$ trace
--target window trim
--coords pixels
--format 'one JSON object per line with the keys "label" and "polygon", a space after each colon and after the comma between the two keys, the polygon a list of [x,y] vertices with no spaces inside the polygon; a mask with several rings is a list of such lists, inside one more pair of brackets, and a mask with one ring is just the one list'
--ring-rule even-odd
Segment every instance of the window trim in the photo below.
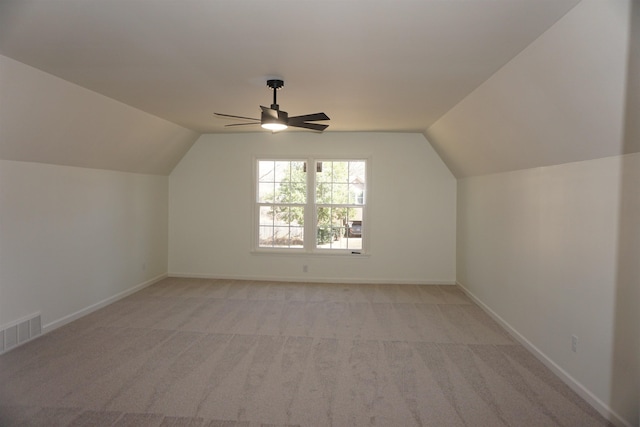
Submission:
{"label": "window trim", "polygon": [[[252,161],[252,172],[251,195],[252,207],[251,254],[260,254],[289,255],[337,256],[368,257],[371,237],[370,217],[368,213],[371,208],[371,158],[367,156],[323,156],[283,155],[279,156],[268,155],[264,156],[253,156]],[[316,191],[316,174],[315,167],[307,167],[307,171],[311,170],[313,174],[307,174],[307,179],[305,212],[304,243],[302,248],[261,247],[259,242],[260,236],[260,204],[258,200],[258,178],[260,161],[303,161],[310,165],[315,165],[317,161],[365,161],[365,204],[358,206],[362,208],[362,222],[367,225],[366,232],[363,236],[361,249],[324,249],[316,247],[316,228],[317,216]]]}

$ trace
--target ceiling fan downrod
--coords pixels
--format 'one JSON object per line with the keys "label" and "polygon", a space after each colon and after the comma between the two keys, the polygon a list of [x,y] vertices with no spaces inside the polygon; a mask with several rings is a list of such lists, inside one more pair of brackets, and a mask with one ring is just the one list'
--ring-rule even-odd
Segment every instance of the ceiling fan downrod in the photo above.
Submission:
{"label": "ceiling fan downrod", "polygon": [[267,80],[267,86],[273,89],[273,102],[270,109],[279,110],[279,106],[277,103],[277,96],[276,91],[284,86],[284,84],[283,80],[277,79],[269,79],[271,80]]}

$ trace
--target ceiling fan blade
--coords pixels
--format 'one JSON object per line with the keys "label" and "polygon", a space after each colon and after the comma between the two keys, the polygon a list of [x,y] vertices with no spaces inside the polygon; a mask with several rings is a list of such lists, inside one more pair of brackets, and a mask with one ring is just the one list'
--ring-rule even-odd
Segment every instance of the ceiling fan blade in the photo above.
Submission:
{"label": "ceiling fan blade", "polygon": [[322,112],[323,113],[319,113],[303,115],[291,117],[289,117],[289,123],[293,123],[291,122],[298,123],[308,121],[315,121],[330,120],[330,119],[326,114]]}
{"label": "ceiling fan blade", "polygon": [[225,114],[221,113],[214,113],[214,115],[222,117],[226,117],[233,118],[249,120],[260,121],[260,119],[253,118],[241,116]]}
{"label": "ceiling fan blade", "polygon": [[296,127],[308,129],[322,132],[323,131],[329,126],[324,124],[308,123],[293,123],[289,122],[288,125],[292,127]]}
{"label": "ceiling fan blade", "polygon": [[258,125],[261,123],[257,122],[253,122],[255,123],[240,123],[228,124],[224,126],[226,127],[238,126],[251,125]]}

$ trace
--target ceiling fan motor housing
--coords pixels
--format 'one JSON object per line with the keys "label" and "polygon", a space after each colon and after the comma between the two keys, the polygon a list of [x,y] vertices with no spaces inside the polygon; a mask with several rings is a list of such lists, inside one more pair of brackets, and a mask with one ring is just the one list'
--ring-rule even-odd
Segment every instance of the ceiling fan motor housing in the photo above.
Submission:
{"label": "ceiling fan motor housing", "polygon": [[[279,110],[275,104],[275,109],[273,104],[270,111],[262,111],[261,116],[261,123],[279,123],[288,124],[288,113],[285,111]],[[277,115],[273,113],[277,111]]]}

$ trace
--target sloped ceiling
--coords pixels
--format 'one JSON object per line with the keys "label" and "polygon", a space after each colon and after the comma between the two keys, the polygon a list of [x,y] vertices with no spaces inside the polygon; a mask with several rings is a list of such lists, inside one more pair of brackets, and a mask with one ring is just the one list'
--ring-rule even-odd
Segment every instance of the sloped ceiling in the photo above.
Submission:
{"label": "sloped ceiling", "polygon": [[0,160],[26,161],[149,174],[168,175],[199,136],[197,132],[184,128],[101,95],[0,55]]}
{"label": "sloped ceiling", "polygon": [[629,94],[627,80],[631,75],[628,69],[630,22],[630,3],[626,1],[583,0],[573,10],[425,131],[425,135],[457,177],[509,171],[612,156],[639,151],[638,141],[633,144],[624,142],[624,124],[626,99]]}
{"label": "sloped ceiling", "polygon": [[[628,27],[624,22],[629,0],[463,0],[459,1],[333,0],[314,2],[253,0],[230,2],[202,0],[149,2],[121,0],[0,0],[1,90],[15,101],[1,105],[0,157],[149,173],[167,174],[200,133],[251,131],[251,127],[225,128],[230,122],[212,116],[213,111],[257,117],[260,105],[270,104],[271,94],[264,84],[268,77],[284,77],[285,86],[277,97],[281,107],[293,115],[324,111],[331,117],[328,138],[332,131],[423,132],[458,177],[582,159],[584,149],[575,140],[592,134],[588,156],[610,155],[609,133],[602,131],[621,112],[618,102]],[[40,87],[23,74],[48,73],[39,75]],[[586,100],[602,105],[583,109]],[[542,137],[547,145],[536,148]]]}

